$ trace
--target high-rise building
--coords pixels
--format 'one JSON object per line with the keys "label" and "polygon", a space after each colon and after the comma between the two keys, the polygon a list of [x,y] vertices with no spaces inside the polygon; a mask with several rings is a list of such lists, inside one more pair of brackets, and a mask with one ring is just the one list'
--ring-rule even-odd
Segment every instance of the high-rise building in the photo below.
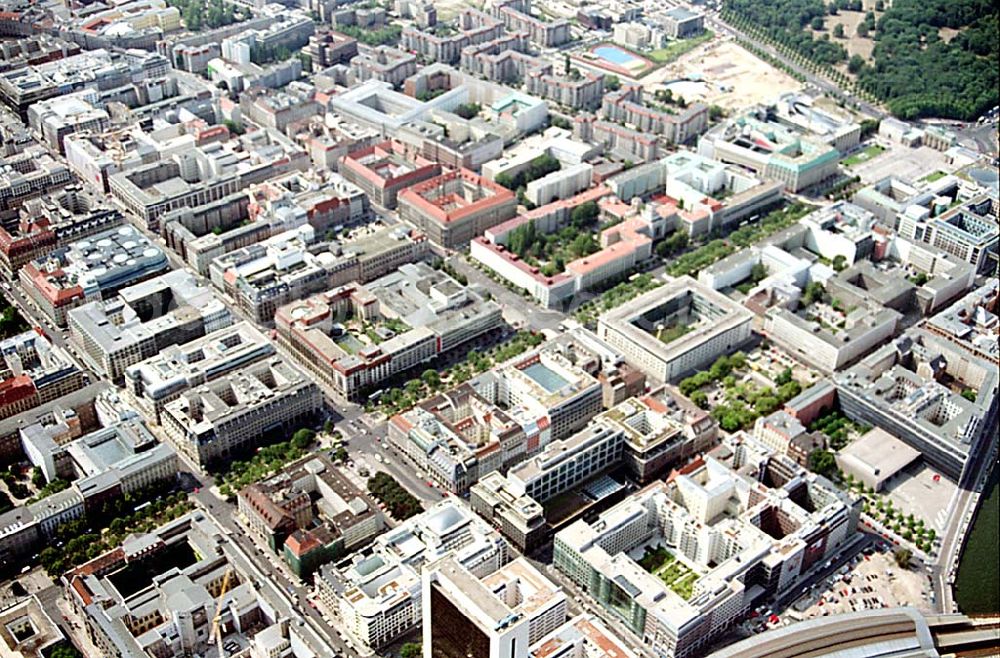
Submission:
{"label": "high-rise building", "polygon": [[426,565],[423,571],[423,658],[525,658],[530,646],[563,624],[566,617],[566,598],[563,591],[522,558],[510,563],[484,578],[478,578],[453,558],[447,557],[435,563]]}

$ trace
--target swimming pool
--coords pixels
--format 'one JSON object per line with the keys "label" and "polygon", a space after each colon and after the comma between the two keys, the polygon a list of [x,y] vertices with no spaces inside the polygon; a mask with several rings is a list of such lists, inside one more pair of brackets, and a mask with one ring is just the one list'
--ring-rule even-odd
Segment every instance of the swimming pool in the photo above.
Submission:
{"label": "swimming pool", "polygon": [[653,68],[653,64],[648,60],[617,46],[605,43],[595,46],[590,50],[590,54],[597,60],[602,68],[634,77],[644,74]]}
{"label": "swimming pool", "polygon": [[599,57],[611,63],[621,66],[627,66],[633,62],[641,62],[637,58],[630,53],[614,46],[599,46],[592,51]]}

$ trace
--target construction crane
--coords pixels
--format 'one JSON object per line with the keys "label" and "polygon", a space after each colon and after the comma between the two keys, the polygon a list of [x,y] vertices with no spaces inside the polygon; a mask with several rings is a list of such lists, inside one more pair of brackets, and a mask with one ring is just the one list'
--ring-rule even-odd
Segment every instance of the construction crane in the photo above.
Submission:
{"label": "construction crane", "polygon": [[216,642],[219,658],[225,656],[223,644],[222,634],[219,628],[220,624],[225,593],[227,592],[232,571],[232,565],[227,565],[222,584],[218,597],[218,601],[209,636],[208,641],[212,642],[214,636]]}

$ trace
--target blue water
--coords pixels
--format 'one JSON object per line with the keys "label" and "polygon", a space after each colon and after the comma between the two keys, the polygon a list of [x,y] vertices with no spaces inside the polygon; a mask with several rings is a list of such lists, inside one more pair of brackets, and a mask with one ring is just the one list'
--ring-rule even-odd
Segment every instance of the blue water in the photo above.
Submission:
{"label": "blue water", "polygon": [[593,49],[593,53],[602,59],[616,65],[626,66],[637,59],[634,56],[626,51],[614,46],[600,46]]}

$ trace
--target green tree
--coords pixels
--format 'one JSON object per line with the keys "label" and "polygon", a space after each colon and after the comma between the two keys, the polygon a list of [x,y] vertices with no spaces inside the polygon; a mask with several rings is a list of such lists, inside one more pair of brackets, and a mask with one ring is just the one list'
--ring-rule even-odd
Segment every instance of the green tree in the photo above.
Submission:
{"label": "green tree", "polygon": [[814,30],[822,30],[824,27],[824,21],[822,17],[817,16],[811,20],[810,27]]}
{"label": "green tree", "polygon": [[865,64],[865,60],[861,56],[857,55],[853,55],[850,59],[848,63],[848,71],[852,74],[857,74],[863,69]]}
{"label": "green tree", "polygon": [[845,33],[843,25],[838,23],[833,30],[833,36],[836,38],[841,39],[845,38]]}
{"label": "green tree", "polygon": [[860,22],[857,26],[856,30],[856,34],[860,37],[864,38],[868,37],[870,29],[868,24],[865,22]]}
{"label": "green tree", "polygon": [[586,228],[595,222],[599,214],[599,207],[595,201],[588,201],[578,206],[571,211],[570,222],[573,228],[580,229]]}
{"label": "green tree", "polygon": [[810,471],[826,476],[831,475],[836,469],[836,464],[834,454],[828,450],[820,449],[816,449],[811,452],[808,457],[808,467]]}
{"label": "green tree", "polygon": [[604,87],[606,91],[615,91],[621,88],[621,84],[620,79],[614,75],[606,75],[604,78]]}
{"label": "green tree", "polygon": [[780,386],[788,383],[792,381],[793,377],[793,373],[791,368],[786,367],[783,371],[778,374],[774,381],[776,385]]}
{"label": "green tree", "polygon": [[410,643],[406,643],[401,647],[400,654],[400,658],[420,658],[422,655],[422,647],[421,643],[411,642]]}
{"label": "green tree", "polygon": [[439,374],[435,369],[425,369],[421,375],[421,379],[429,388],[436,388],[440,385],[441,381]]}
{"label": "green tree", "polygon": [[477,103],[466,103],[458,106],[454,109],[454,113],[464,119],[471,119],[478,115],[482,107]]}
{"label": "green tree", "polygon": [[315,438],[316,434],[313,430],[304,428],[297,430],[292,436],[291,443],[296,449],[303,450],[309,446]]}
{"label": "green tree", "polygon": [[709,403],[707,394],[704,391],[696,390],[690,394],[690,400],[701,409],[707,409]]}
{"label": "green tree", "polygon": [[900,568],[907,569],[909,568],[913,552],[906,548],[899,548],[894,553],[894,558],[897,564]]}

